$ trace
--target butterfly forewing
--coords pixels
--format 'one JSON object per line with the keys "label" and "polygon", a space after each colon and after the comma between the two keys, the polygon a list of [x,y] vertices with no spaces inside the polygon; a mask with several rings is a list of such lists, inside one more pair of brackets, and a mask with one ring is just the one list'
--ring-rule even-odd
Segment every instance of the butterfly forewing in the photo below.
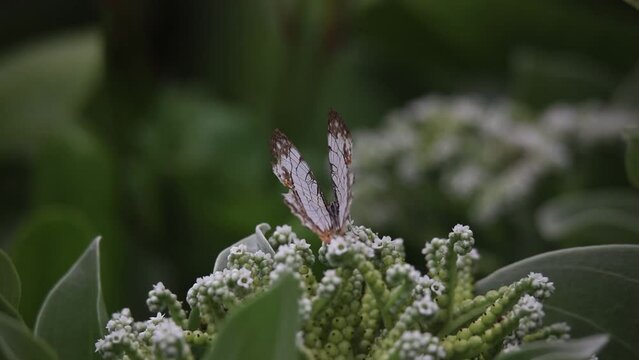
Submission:
{"label": "butterfly forewing", "polygon": [[297,149],[289,139],[279,130],[274,131],[271,141],[271,151],[274,158],[273,165],[273,172],[283,185],[289,189],[288,193],[284,194],[285,201],[293,213],[301,220],[304,225],[319,235],[323,240],[329,239],[332,232],[333,222],[326,205],[324,197],[315,177]]}
{"label": "butterfly forewing", "polygon": [[328,157],[330,168],[330,172],[333,185],[334,199],[329,207],[336,231],[342,229],[345,225],[350,215],[350,208],[352,200],[352,188],[354,177],[351,169],[352,153],[352,138],[350,132],[343,121],[340,115],[332,109],[329,114],[328,123]]}

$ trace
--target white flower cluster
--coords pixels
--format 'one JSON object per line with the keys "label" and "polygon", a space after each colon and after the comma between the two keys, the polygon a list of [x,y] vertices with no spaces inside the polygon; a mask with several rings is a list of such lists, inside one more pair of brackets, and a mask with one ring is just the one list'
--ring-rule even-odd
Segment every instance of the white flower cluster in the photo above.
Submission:
{"label": "white flower cluster", "polygon": [[424,255],[426,263],[426,267],[430,273],[441,266],[442,259],[446,258],[447,250],[448,239],[442,238],[433,238],[431,241],[427,242],[422,250],[422,254]]}
{"label": "white flower cluster", "polygon": [[379,237],[370,229],[363,226],[358,226],[351,223],[349,225],[349,231],[353,234],[358,237],[360,241],[367,243],[369,243],[375,240],[375,239]]}
{"label": "white flower cluster", "polygon": [[541,327],[545,315],[542,303],[534,297],[529,295],[524,295],[518,302],[514,308],[515,312],[522,311],[526,312],[527,314],[519,320],[519,324],[517,330],[515,331],[516,335],[520,338]]}
{"label": "white flower cluster", "polygon": [[230,257],[239,257],[247,253],[248,252],[247,247],[245,244],[240,244],[233,246],[230,248],[230,252],[229,259],[229,260],[233,259]]}
{"label": "white flower cluster", "polygon": [[310,319],[312,308],[312,302],[308,297],[302,296],[298,301],[298,306],[300,318],[302,322],[308,321]]}
{"label": "white flower cluster", "polygon": [[298,255],[302,258],[304,265],[310,266],[314,264],[315,260],[315,256],[312,251],[309,243],[304,239],[294,238],[290,244]]}
{"label": "white flower cluster", "polygon": [[415,286],[421,278],[421,274],[415,267],[410,264],[406,263],[399,263],[391,266],[386,272],[386,282],[392,287],[397,286],[403,283],[411,284],[411,288]]}
{"label": "white flower cluster", "polygon": [[134,322],[129,309],[125,308],[119,312],[114,313],[107,324],[107,335],[95,343],[95,350],[105,359],[146,359],[169,360],[193,360],[189,347],[186,343],[182,328],[171,319],[166,319],[160,313],[144,322]]}
{"label": "white flower cluster", "polygon": [[424,296],[430,296],[431,292],[437,295],[441,295],[444,289],[444,285],[440,282],[432,279],[427,275],[421,275],[417,280],[415,286],[413,290],[413,296],[416,298],[420,298]]}
{"label": "white flower cluster", "polygon": [[158,359],[175,360],[182,360],[192,359],[192,355],[189,347],[186,342],[182,328],[170,319],[166,319],[157,325],[151,339],[153,346],[153,352]]}
{"label": "white flower cluster", "polygon": [[504,340],[504,349],[513,349],[521,344],[524,336],[530,334],[541,327],[545,315],[542,303],[534,297],[529,295],[524,295],[514,307],[514,313],[516,314],[527,313],[519,321],[517,329]]}
{"label": "white flower cluster", "polygon": [[436,301],[431,298],[430,294],[428,294],[415,301],[413,305],[416,309],[419,315],[427,319],[433,318],[439,310],[439,306],[437,305]]}
{"label": "white flower cluster", "polygon": [[[299,282],[301,293],[297,306],[303,330],[297,337],[298,350],[312,358],[346,358],[443,359],[448,354],[452,358],[475,357],[483,351],[475,336],[472,341],[463,341],[467,329],[461,329],[454,335],[438,329],[448,321],[469,321],[464,314],[479,306],[488,309],[470,324],[479,335],[493,324],[503,323],[511,334],[504,339],[505,331],[498,338],[486,341],[495,345],[501,343],[505,349],[513,349],[525,342],[548,339],[562,339],[566,333],[565,324],[542,327],[544,312],[540,301],[551,295],[554,284],[541,274],[531,273],[525,278],[482,296],[473,296],[472,265],[479,257],[472,248],[474,241],[472,231],[466,226],[457,224],[451,231],[448,239],[435,239],[426,245],[424,252],[431,274],[422,274],[413,266],[405,262],[403,240],[378,236],[368,229],[349,224],[348,232],[321,246],[327,264],[337,267],[325,270],[321,278],[316,278],[311,268],[314,258],[308,243],[291,232],[286,233],[288,243],[280,244],[274,255],[268,255],[241,244],[231,248],[226,268],[198,279],[188,292],[187,301],[191,308],[191,316],[187,322],[186,314],[176,296],[159,281],[149,293],[147,304],[151,312],[168,309],[169,319],[160,313],[144,322],[135,322],[128,309],[115,313],[107,324],[107,335],[95,343],[96,350],[104,359],[192,360],[191,346],[199,346],[215,340],[219,324],[244,300],[262,292],[289,273]],[[448,334],[441,342],[434,333]],[[192,352],[200,355],[202,348],[195,347]],[[516,296],[521,296],[513,307]]]}
{"label": "white flower cluster", "polygon": [[149,345],[151,344],[151,340],[156,328],[160,323],[164,321],[164,317],[161,313],[157,313],[157,315],[148,319],[147,321],[143,322],[139,322],[135,323],[136,325],[136,329],[138,333],[138,338],[140,342]]}
{"label": "white flower cluster", "polygon": [[285,245],[290,243],[297,239],[297,235],[293,232],[291,226],[287,225],[283,225],[276,227],[273,233],[268,240],[273,249],[277,249],[281,245]]}
{"label": "white flower cluster", "polygon": [[454,250],[458,255],[462,256],[467,254],[473,249],[475,241],[473,237],[473,233],[469,226],[465,225],[458,224],[454,226],[452,231],[449,235],[449,240],[454,242]]}
{"label": "white flower cluster", "polygon": [[[542,329],[543,321],[545,315],[542,304],[536,297],[529,295],[524,295],[518,302],[513,309],[513,314],[518,315],[525,314],[519,321],[518,326],[513,333],[504,339],[503,348],[503,352],[508,352],[517,350],[524,341],[526,336],[532,334],[536,331]],[[545,328],[547,335],[545,335],[546,341],[561,341],[569,339],[569,335],[570,327],[565,323],[555,323]]]}
{"label": "white flower cluster", "polygon": [[273,258],[271,254],[264,253],[261,249],[255,252],[249,251],[246,245],[240,244],[230,248],[230,251],[227,260],[227,267],[231,269],[240,269],[244,268],[250,270],[253,277],[258,276],[266,276],[271,272],[273,264]]}
{"label": "white flower cluster", "polygon": [[474,262],[476,263],[480,258],[479,252],[474,248],[469,252],[469,253],[463,256],[458,257],[457,261],[457,265],[458,267],[469,266]]}
{"label": "white flower cluster", "polygon": [[120,312],[116,312],[112,314],[111,319],[107,323],[106,327],[109,332],[120,330],[131,331],[133,326],[134,320],[132,316],[131,312],[129,308],[123,308]]}
{"label": "white flower cluster", "polygon": [[285,274],[289,274],[301,281],[300,282],[300,287],[304,288],[299,271],[302,266],[309,260],[307,253],[310,249],[307,243],[303,240],[300,241],[296,239],[296,241],[290,244],[280,245],[276,253],[273,258],[274,262],[274,266],[273,270],[270,274],[271,283],[275,283],[277,281]]}
{"label": "white flower cluster", "polygon": [[396,239],[392,239],[388,236],[384,236],[381,238],[375,237],[371,245],[373,249],[382,251],[380,250],[388,249],[396,251],[400,251],[403,253],[404,249],[403,244],[403,239],[400,238]]}
{"label": "white flower cluster", "polygon": [[148,297],[146,302],[147,306],[151,312],[161,312],[168,309],[173,320],[181,324],[186,324],[186,314],[182,307],[182,303],[178,301],[177,296],[164,286],[163,282],[158,282],[148,294]]}
{"label": "white flower cluster", "polygon": [[270,278],[271,284],[273,284],[280,280],[283,276],[290,275],[292,276],[300,282],[300,288],[303,289],[304,285],[301,280],[299,273],[295,271],[295,269],[288,265],[284,263],[277,263],[274,267],[272,273],[271,271]]}
{"label": "white flower cluster", "polygon": [[447,354],[441,345],[438,338],[428,333],[422,333],[418,331],[408,331],[403,333],[395,346],[395,350],[401,360],[433,360],[444,359]]}
{"label": "white flower cluster", "polygon": [[139,345],[134,336],[124,330],[117,330],[107,334],[104,338],[97,340],[95,347],[95,351],[101,355],[103,359],[120,359],[123,352],[139,352]]}
{"label": "white flower cluster", "polygon": [[531,272],[527,277],[531,282],[532,287],[535,289],[533,296],[538,299],[541,300],[545,299],[551,296],[555,289],[553,282],[550,282],[548,278],[539,273],[535,273]]}
{"label": "white flower cluster", "polygon": [[330,269],[325,271],[323,276],[317,288],[317,297],[330,298],[335,294],[339,287],[342,282],[342,280],[334,269]]}
{"label": "white flower cluster", "polygon": [[295,271],[304,263],[304,259],[295,251],[295,247],[291,244],[286,244],[279,247],[277,252],[273,258],[275,264],[283,264]]}
{"label": "white flower cluster", "polygon": [[225,308],[235,305],[239,300],[249,294],[252,288],[253,280],[250,269],[242,268],[234,268],[215,272],[210,275],[198,278],[195,284],[187,291],[187,302],[192,309],[199,309],[201,316],[208,321],[212,321],[216,311],[221,311]]}
{"label": "white flower cluster", "polygon": [[359,237],[356,236],[351,233],[347,233],[343,236],[335,236],[328,245],[324,245],[326,249],[325,257],[329,264],[333,266],[338,266],[351,257],[356,254],[361,254],[368,258],[373,258],[375,254],[374,250],[371,246],[364,242],[360,241]]}
{"label": "white flower cluster", "polygon": [[114,313],[111,318],[107,323],[107,335],[103,338],[98,340],[95,345],[95,351],[99,353],[105,359],[119,359],[122,353],[129,353],[140,354],[140,345],[134,321],[128,308],[124,308],[119,312]]}
{"label": "white flower cluster", "polygon": [[469,201],[474,221],[490,222],[505,214],[536,189],[537,185],[546,175],[569,168],[575,153],[599,143],[618,141],[620,132],[627,127],[638,124],[637,114],[627,110],[589,103],[578,105],[558,105],[548,108],[537,117],[507,100],[489,101],[470,96],[450,97],[429,96],[412,102],[405,108],[391,114],[379,129],[356,133],[354,142],[358,156],[354,165],[359,180],[355,188],[355,196],[358,200],[354,212],[365,222],[384,224],[398,219],[403,198],[398,195],[398,189],[410,188],[409,195],[414,196],[425,186],[424,182],[434,178],[443,193],[457,200]]}

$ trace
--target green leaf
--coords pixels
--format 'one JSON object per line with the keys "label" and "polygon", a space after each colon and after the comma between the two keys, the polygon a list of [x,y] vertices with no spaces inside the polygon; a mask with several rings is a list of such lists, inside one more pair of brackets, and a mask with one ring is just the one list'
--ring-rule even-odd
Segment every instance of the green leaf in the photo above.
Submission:
{"label": "green leaf", "polygon": [[295,342],[296,333],[299,329],[298,301],[299,293],[299,283],[290,276],[286,276],[277,283],[274,288],[250,301],[229,316],[216,339],[204,356],[203,360],[214,360],[218,359],[233,360],[249,359],[276,360],[292,360],[297,359],[297,350]]}
{"label": "green leaf", "polygon": [[66,124],[75,120],[86,100],[91,96],[100,76],[103,59],[99,32],[91,30],[55,36],[43,41],[34,42],[0,57],[0,139],[0,152],[9,149],[29,154],[38,147],[41,141],[56,133]]}
{"label": "green leaf", "polygon": [[630,183],[634,186],[639,188],[639,130],[635,129],[627,132],[624,137],[626,141],[626,155],[625,157],[626,169]]}
{"label": "green leaf", "polygon": [[22,281],[22,292],[20,308],[21,313],[27,325],[32,326],[38,312],[47,293],[57,281],[69,268],[82,253],[95,233],[89,221],[83,214],[72,208],[64,206],[40,207],[17,231],[14,242],[9,250]]}
{"label": "green leaf", "polygon": [[62,132],[42,143],[40,149],[34,155],[33,160],[34,164],[32,192],[32,201],[35,206],[55,204],[63,204],[76,209],[84,215],[101,230],[112,230],[107,234],[102,233],[111,240],[114,225],[116,210],[114,189],[117,187],[114,183],[115,172],[111,155],[96,136],[80,126],[70,124],[65,126]]}
{"label": "green leaf", "polygon": [[[105,292],[112,296],[105,300],[110,303],[120,303],[118,296],[126,292],[120,291],[123,265],[122,253],[126,253],[122,230],[116,204],[116,177],[111,154],[96,136],[80,126],[68,124],[65,129],[41,144],[33,159],[34,169],[31,184],[31,200],[34,208],[38,209],[43,206],[63,206],[76,212],[90,224],[92,229],[99,229],[99,233],[109,241],[103,244],[101,250],[103,268],[107,270],[103,274],[102,282]],[[80,244],[68,258],[65,264],[44,290],[48,291],[53,284],[69,267],[87,246],[88,241],[97,233],[93,231],[82,236]]]}
{"label": "green leaf", "polygon": [[0,296],[4,298],[10,305],[17,309],[19,307],[21,292],[21,285],[19,276],[15,267],[9,256],[4,251],[0,249]]}
{"label": "green leaf", "polygon": [[511,58],[512,73],[511,77],[512,89],[515,99],[530,106],[541,108],[560,101],[572,102],[583,101],[593,98],[601,98],[610,92],[616,83],[609,68],[604,64],[598,63],[589,58],[573,53],[544,52],[538,50],[525,49],[517,50]]}
{"label": "green leaf", "polygon": [[262,223],[255,227],[255,233],[237,242],[221,251],[216,259],[214,267],[214,271],[222,271],[227,265],[227,260],[231,247],[236,246],[241,244],[246,246],[249,252],[253,252],[262,251],[267,254],[274,255],[274,251],[270,245],[264,234],[266,231],[270,230],[270,224]]}
{"label": "green leaf", "polygon": [[107,319],[107,315],[102,295],[100,276],[100,254],[99,250],[100,238],[96,238],[84,253],[52,289],[45,300],[38,316],[34,331],[36,335],[44,339],[54,347],[61,358],[66,359],[84,359],[99,358],[94,351],[95,341],[103,335]]}
{"label": "green leaf", "polygon": [[632,6],[639,10],[639,0],[623,0]]}
{"label": "green leaf", "polygon": [[550,240],[568,240],[577,239],[582,245],[586,239],[597,243],[610,242],[620,243],[625,242],[639,242],[639,193],[631,190],[599,190],[584,193],[564,195],[551,200],[541,207],[537,215],[537,221],[538,227],[543,237]]}
{"label": "green leaf", "polygon": [[4,314],[0,314],[0,358],[11,360],[48,360],[57,358],[55,354],[45,342],[33,336],[28,329],[20,322]]}
{"label": "green leaf", "polygon": [[12,317],[21,321],[23,321],[23,320],[20,314],[16,308],[7,300],[1,295],[0,296],[0,313],[4,313]]}
{"label": "green leaf", "polygon": [[21,285],[19,277],[14,265],[10,258],[4,251],[0,249],[0,313],[4,313],[22,322],[22,318],[18,311],[21,293]]}
{"label": "green leaf", "polygon": [[572,340],[565,342],[537,342],[523,345],[520,350],[507,353],[503,353],[497,356],[496,360],[531,360],[535,359],[552,360],[587,360],[593,355],[598,353],[605,345],[608,341],[608,336],[604,335],[596,335],[588,337]]}
{"label": "green leaf", "polygon": [[610,343],[602,353],[602,358],[617,359],[639,359],[639,317],[639,307],[635,306],[639,294],[639,245],[607,245],[573,248],[541,254],[504,267],[478,282],[476,287],[479,294],[514,282],[526,276],[531,272],[539,272],[550,278],[555,284],[556,292],[543,304],[546,315],[545,323],[565,321],[571,326],[573,337],[586,336],[596,333],[607,333],[610,337]]}

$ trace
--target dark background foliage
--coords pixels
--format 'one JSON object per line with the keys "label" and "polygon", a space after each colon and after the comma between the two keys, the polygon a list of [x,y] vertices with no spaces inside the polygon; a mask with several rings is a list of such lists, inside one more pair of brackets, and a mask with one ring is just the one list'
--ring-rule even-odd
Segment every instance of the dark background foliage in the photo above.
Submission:
{"label": "dark background foliage", "polygon": [[[98,233],[103,236],[103,275],[108,310],[129,306],[142,312],[144,294],[159,279],[182,295],[196,277],[211,272],[216,253],[251,232],[258,222],[299,224],[280,201],[282,189],[270,172],[268,140],[275,126],[284,130],[302,150],[322,182],[328,184],[325,170],[325,118],[329,107],[340,111],[353,130],[377,126],[388,112],[423,94],[477,93],[487,97],[507,96],[535,113],[556,102],[636,102],[638,92],[639,14],[626,3],[606,0],[438,1],[403,0],[313,1],[280,0],[144,1],[105,0],[100,2],[26,0],[0,2],[0,210],[0,245],[11,253],[24,285],[21,311],[30,326],[47,291]],[[587,189],[602,186],[626,187],[620,138],[611,151],[588,155],[584,161],[604,165],[581,175]],[[518,239],[508,234],[477,234],[478,239],[498,245]],[[454,225],[459,219],[440,216],[437,221],[443,229]],[[392,228],[396,236],[414,236],[415,229]],[[497,265],[516,260],[508,252],[501,253]]]}

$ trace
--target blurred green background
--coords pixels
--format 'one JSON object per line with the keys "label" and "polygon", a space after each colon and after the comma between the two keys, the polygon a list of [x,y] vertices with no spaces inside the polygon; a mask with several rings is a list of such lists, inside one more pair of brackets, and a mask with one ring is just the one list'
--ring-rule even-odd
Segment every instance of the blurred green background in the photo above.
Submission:
{"label": "blurred green background", "polygon": [[[112,311],[126,306],[143,313],[145,293],[159,280],[183,295],[195,278],[210,273],[218,251],[252,232],[258,222],[299,225],[281,201],[282,188],[271,173],[268,143],[272,129],[279,127],[295,140],[323,185],[329,185],[326,168],[326,112],[332,107],[341,113],[353,131],[380,128],[388,113],[423,95],[464,96],[469,93],[486,99],[507,98],[528,115],[517,121],[536,121],[550,106],[580,104],[586,101],[636,114],[639,96],[639,12],[623,2],[604,0],[448,0],[338,0],[310,1],[292,0],[130,1],[29,0],[0,2],[0,245],[13,256],[24,286],[20,311],[30,325],[47,291],[95,236],[103,236],[103,276],[108,309]],[[401,208],[412,216],[381,226],[366,222],[375,230],[406,239],[411,260],[422,265],[419,250],[425,241],[459,222],[468,222],[488,256],[484,272],[539,251],[572,245],[636,240],[636,204],[618,204],[637,192],[630,189],[623,168],[623,144],[621,132],[600,147],[575,148],[577,167],[547,175],[532,196],[520,202],[517,222],[507,213],[487,227],[473,221],[466,202],[455,203],[439,188],[442,180],[423,177],[419,187],[382,189],[388,196],[403,192]],[[558,212],[560,217],[594,206],[590,193],[613,188],[617,195],[604,198],[602,206],[615,221],[570,229],[569,241],[548,241],[535,226],[536,209],[562,193],[582,194],[586,201]],[[428,198],[427,206],[415,206],[423,198]]]}

